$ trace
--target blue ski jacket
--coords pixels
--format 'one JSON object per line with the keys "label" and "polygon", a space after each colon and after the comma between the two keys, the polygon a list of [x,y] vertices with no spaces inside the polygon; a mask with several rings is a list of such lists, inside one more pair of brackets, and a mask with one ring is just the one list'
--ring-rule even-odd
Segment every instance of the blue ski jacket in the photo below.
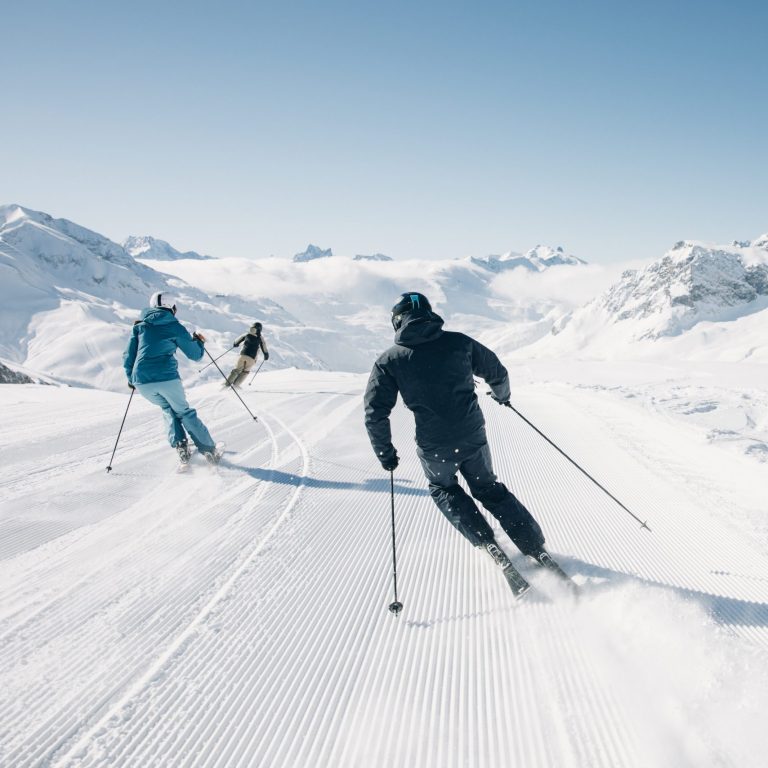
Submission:
{"label": "blue ski jacket", "polygon": [[175,353],[178,348],[189,358],[196,361],[202,359],[204,348],[203,343],[192,337],[185,327],[176,319],[172,311],[166,308],[148,308],[142,311],[141,319],[134,324],[131,336],[123,356],[123,365],[130,384],[141,384],[165,381],[180,378]]}

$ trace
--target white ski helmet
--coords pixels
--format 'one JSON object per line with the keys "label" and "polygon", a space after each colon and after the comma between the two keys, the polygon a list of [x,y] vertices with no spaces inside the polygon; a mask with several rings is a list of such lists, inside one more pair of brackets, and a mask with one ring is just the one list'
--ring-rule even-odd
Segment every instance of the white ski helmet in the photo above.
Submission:
{"label": "white ski helmet", "polygon": [[177,308],[176,299],[170,294],[159,292],[154,292],[150,298],[150,308],[166,308],[171,310],[175,315]]}

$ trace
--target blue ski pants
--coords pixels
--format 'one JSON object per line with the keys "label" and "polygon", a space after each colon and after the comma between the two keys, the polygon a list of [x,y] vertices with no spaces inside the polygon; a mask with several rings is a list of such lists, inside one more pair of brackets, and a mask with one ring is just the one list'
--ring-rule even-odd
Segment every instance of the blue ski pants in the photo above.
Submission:
{"label": "blue ski pants", "polygon": [[200,451],[210,451],[215,448],[215,444],[208,430],[199,418],[195,409],[189,405],[180,379],[176,378],[171,380],[141,384],[136,384],[136,388],[143,397],[162,409],[167,429],[169,443],[174,446],[181,441],[186,440],[188,432],[194,443]]}
{"label": "blue ski pants", "polygon": [[422,466],[429,483],[430,494],[439,508],[452,524],[475,546],[483,546],[494,541],[492,529],[474,501],[457,482],[457,471],[462,474],[472,495],[497,519],[508,536],[524,554],[532,554],[542,548],[545,540],[539,524],[525,507],[497,478],[493,471],[490,448],[486,443],[478,448],[467,449],[443,456],[418,452]]}

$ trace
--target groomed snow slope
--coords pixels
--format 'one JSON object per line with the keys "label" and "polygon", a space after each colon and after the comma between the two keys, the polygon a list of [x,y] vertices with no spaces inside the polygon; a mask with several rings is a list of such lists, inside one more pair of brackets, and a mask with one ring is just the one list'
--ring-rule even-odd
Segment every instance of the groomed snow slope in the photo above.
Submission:
{"label": "groomed snow slope", "polygon": [[603,401],[598,393],[565,386],[519,386],[513,402],[649,523],[654,533],[644,532],[508,410],[483,401],[498,473],[541,519],[551,550],[583,586],[583,598],[574,602],[556,582],[514,557],[536,587],[524,602],[515,603],[490,558],[472,549],[440,515],[427,494],[413,449],[411,415],[397,407],[393,429],[403,460],[396,474],[399,584],[405,612],[396,619],[386,611],[392,594],[388,479],[373,459],[362,426],[362,376],[285,371],[264,375],[242,393],[260,418],[252,423],[233,395],[209,384],[190,390],[190,398],[228,452],[217,472],[196,458],[192,472],[178,475],[155,408],[135,397],[111,475],[104,471],[128,396],[110,393],[28,385],[0,385],[3,503],[0,529],[0,765],[21,766],[496,766],[617,768],[621,766],[761,766],[768,746],[763,716],[768,698],[768,554],[743,520],[711,505],[711,485],[734,470],[760,483],[766,466],[702,443],[663,418]]}

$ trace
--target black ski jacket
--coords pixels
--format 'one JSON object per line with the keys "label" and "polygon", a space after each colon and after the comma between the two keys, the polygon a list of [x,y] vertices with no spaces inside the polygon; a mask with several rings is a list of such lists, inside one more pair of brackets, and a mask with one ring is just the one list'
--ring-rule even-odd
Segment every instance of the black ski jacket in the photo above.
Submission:
{"label": "black ski jacket", "polygon": [[247,333],[242,335],[234,342],[234,346],[238,347],[243,342],[241,353],[256,360],[260,348],[266,359],[269,355],[266,343],[261,334],[252,327]]}
{"label": "black ski jacket", "polygon": [[435,454],[446,459],[455,452],[482,446],[486,441],[484,419],[476,397],[473,374],[484,378],[498,400],[507,401],[510,395],[509,377],[506,369],[492,351],[470,337],[460,333],[442,331],[443,319],[431,312],[420,316],[408,314],[395,336],[395,345],[382,354],[373,366],[365,395],[365,423],[372,446],[380,461],[391,458],[394,453],[391,437],[390,414],[400,393],[407,408],[415,414],[417,448],[424,454]]}

